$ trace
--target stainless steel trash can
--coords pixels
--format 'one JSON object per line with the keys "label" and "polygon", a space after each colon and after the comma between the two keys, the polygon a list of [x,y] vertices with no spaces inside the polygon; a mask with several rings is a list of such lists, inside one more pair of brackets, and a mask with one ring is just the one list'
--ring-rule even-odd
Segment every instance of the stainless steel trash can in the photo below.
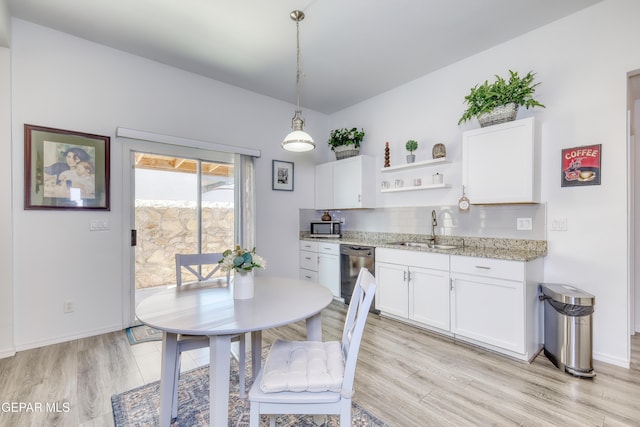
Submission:
{"label": "stainless steel trash can", "polygon": [[560,369],[578,377],[592,378],[595,376],[592,363],[592,315],[594,311],[595,296],[569,285],[563,284],[540,283],[541,294],[540,299],[544,301],[544,353],[553,364]]}

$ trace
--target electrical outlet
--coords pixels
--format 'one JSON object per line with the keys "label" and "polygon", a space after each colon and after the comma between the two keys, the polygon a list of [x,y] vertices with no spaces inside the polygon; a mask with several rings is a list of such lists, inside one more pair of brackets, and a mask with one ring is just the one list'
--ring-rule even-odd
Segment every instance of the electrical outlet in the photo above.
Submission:
{"label": "electrical outlet", "polygon": [[63,306],[64,313],[70,313],[74,311],[74,302],[71,300],[65,300]]}
{"label": "electrical outlet", "polygon": [[532,230],[532,218],[517,218],[517,230]]}

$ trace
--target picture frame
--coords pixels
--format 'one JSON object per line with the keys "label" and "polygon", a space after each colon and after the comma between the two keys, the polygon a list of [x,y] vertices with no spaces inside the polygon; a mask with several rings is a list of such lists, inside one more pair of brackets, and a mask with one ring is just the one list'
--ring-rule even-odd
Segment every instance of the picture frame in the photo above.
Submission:
{"label": "picture frame", "polygon": [[281,191],[294,191],[294,163],[285,161],[276,160],[272,160],[272,190]]}
{"label": "picture frame", "polygon": [[561,149],[561,187],[569,187],[599,185],[601,184],[601,176],[602,172],[601,168],[602,144],[594,144],[596,145],[583,146]]}
{"label": "picture frame", "polygon": [[54,210],[110,210],[110,137],[28,124],[24,124],[25,152],[25,194],[24,207],[27,211],[31,209]]}

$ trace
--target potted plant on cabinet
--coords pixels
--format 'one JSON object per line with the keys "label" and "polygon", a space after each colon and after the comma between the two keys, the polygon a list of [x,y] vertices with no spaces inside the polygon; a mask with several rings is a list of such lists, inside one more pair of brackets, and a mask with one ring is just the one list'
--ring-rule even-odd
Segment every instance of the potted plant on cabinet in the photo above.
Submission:
{"label": "potted plant on cabinet", "polygon": [[534,83],[535,74],[531,71],[521,78],[516,71],[509,70],[509,81],[495,74],[496,80],[490,85],[487,80],[481,85],[474,86],[464,100],[468,107],[458,122],[458,125],[476,116],[482,127],[515,120],[518,107],[522,105],[526,108],[539,107],[546,107],[533,98],[536,88],[540,83]]}
{"label": "potted plant on cabinet", "polygon": [[415,159],[415,155],[412,153],[417,150],[418,146],[418,142],[414,140],[408,140],[406,143],[405,147],[408,152],[409,150],[410,155],[407,155],[407,163],[414,163]]}
{"label": "potted plant on cabinet", "polygon": [[363,128],[359,131],[355,127],[350,129],[344,128],[332,130],[329,137],[328,144],[335,153],[337,160],[350,157],[357,156],[359,153],[359,149],[365,135]]}

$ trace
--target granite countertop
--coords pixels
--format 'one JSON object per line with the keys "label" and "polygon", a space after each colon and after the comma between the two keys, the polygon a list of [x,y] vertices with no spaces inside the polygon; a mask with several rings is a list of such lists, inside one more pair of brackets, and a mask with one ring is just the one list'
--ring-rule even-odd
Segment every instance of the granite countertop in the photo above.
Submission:
{"label": "granite countertop", "polygon": [[391,243],[398,242],[427,242],[430,236],[424,235],[388,233],[356,232],[345,231],[341,238],[317,238],[311,237],[305,232],[300,232],[300,240],[321,241],[342,244],[347,244],[413,251],[496,259],[520,261],[530,261],[547,255],[547,242],[539,240],[508,239],[449,236],[436,236],[437,244],[456,245],[454,249],[444,249],[413,246],[402,246]]}

